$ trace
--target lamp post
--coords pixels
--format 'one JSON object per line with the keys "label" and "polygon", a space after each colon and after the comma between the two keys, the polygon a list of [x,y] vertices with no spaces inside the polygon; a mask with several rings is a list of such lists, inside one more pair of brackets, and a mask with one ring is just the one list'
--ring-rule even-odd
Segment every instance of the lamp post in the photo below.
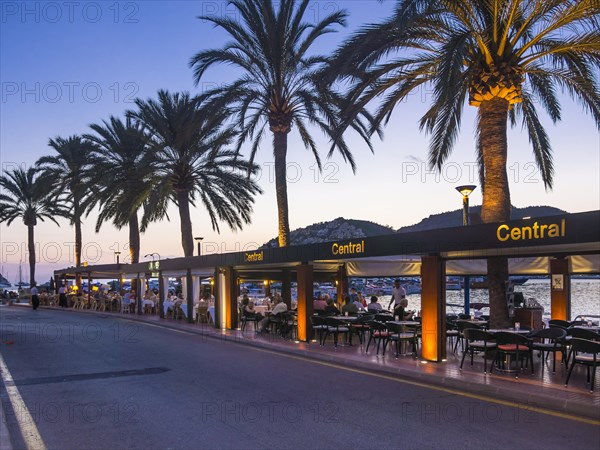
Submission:
{"label": "lamp post", "polygon": [[119,264],[120,264],[119,257],[121,252],[119,251],[115,251],[114,253],[116,257],[116,263]]}
{"label": "lamp post", "polygon": [[[463,199],[463,226],[469,225],[469,195],[476,189],[476,185],[463,185],[456,187],[456,190],[462,195]],[[470,312],[470,278],[468,275],[464,277],[464,313],[468,315]]]}
{"label": "lamp post", "polygon": [[157,256],[160,261],[160,254],[159,254],[155,252],[153,253],[152,253],[144,255],[145,258],[150,257],[151,257],[153,262],[155,261],[155,255]]}
{"label": "lamp post", "polygon": [[197,241],[197,250],[198,256],[201,256],[201,241],[205,238],[201,237],[197,237],[193,238]]}
{"label": "lamp post", "polygon": [[469,216],[468,218],[469,210],[469,195],[476,189],[476,185],[464,185],[456,187],[456,189],[463,197],[463,225],[469,225]]}

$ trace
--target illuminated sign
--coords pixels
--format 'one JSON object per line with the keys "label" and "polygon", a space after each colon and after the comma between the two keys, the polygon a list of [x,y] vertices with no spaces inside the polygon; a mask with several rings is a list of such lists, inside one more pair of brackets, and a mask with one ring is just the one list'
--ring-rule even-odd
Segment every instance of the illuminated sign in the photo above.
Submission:
{"label": "illuminated sign", "polygon": [[499,241],[504,242],[510,240],[514,241],[564,237],[566,229],[566,219],[561,219],[560,223],[546,224],[540,224],[536,221],[531,225],[516,226],[510,227],[505,224],[498,226],[496,233],[496,236]]}
{"label": "illuminated sign", "polygon": [[148,269],[151,271],[155,270],[159,270],[160,268],[160,261],[153,261],[148,263]]}
{"label": "illuminated sign", "polygon": [[249,262],[256,262],[263,261],[264,259],[264,251],[259,251],[261,252],[245,252],[244,255],[244,261]]}
{"label": "illuminated sign", "polygon": [[355,243],[351,242],[346,244],[342,244],[334,243],[332,245],[331,250],[334,255],[342,255],[359,254],[364,253],[365,249],[364,240],[359,243]]}

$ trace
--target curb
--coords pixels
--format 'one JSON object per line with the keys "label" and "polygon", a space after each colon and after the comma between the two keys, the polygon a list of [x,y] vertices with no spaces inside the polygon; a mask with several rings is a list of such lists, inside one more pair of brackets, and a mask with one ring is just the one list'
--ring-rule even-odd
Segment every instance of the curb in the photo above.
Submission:
{"label": "curb", "polygon": [[[521,391],[512,390],[509,386],[500,386],[482,385],[478,383],[469,383],[465,386],[465,381],[453,378],[408,370],[398,367],[375,366],[371,363],[345,359],[342,355],[325,354],[315,353],[305,349],[285,348],[262,341],[243,340],[238,337],[225,334],[218,334],[215,328],[211,328],[216,332],[208,332],[199,329],[185,328],[184,331],[209,338],[261,349],[283,354],[288,354],[319,362],[340,365],[348,369],[388,376],[423,385],[456,391],[457,394],[478,396],[480,400],[493,399],[508,403],[525,411],[534,411],[539,408],[547,409],[559,414],[567,414],[597,421],[600,416],[600,412],[594,405],[566,399],[558,399],[552,396],[552,391],[546,395],[535,392],[525,394]],[[176,324],[148,322],[136,314],[130,314],[126,316],[118,316],[119,318],[175,330],[182,331],[182,327]],[[44,309],[62,310],[87,314],[96,314],[96,311],[74,310],[72,308],[44,307]]]}

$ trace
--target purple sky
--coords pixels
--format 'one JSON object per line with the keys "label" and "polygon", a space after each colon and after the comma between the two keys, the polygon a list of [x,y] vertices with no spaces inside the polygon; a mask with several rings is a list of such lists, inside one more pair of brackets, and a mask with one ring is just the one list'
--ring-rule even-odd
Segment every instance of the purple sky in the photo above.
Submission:
{"label": "purple sky", "polygon": [[[0,126],[0,158],[3,170],[19,165],[30,166],[41,156],[52,153],[47,145],[48,138],[89,132],[88,125],[133,108],[132,99],[153,97],[159,89],[198,91],[231,78],[232,73],[223,67],[209,71],[202,84],[196,88],[187,62],[200,49],[221,47],[226,40],[222,32],[195,18],[202,14],[230,14],[225,2],[170,1],[110,2],[2,2],[0,23],[0,79],[1,83]],[[418,120],[430,101],[430,93],[424,90],[396,109],[382,141],[375,141],[375,156],[359,139],[350,139],[359,170],[355,176],[338,155],[327,161],[322,175],[314,170],[314,161],[293,132],[289,142],[289,184],[290,224],[293,229],[341,217],[369,220],[397,228],[417,222],[429,215],[461,207],[461,199],[454,186],[467,183],[476,184],[473,131],[475,109],[466,106],[461,133],[454,151],[441,173],[432,173],[426,168],[428,137],[418,130]],[[509,133],[509,171],[512,201],[515,206],[550,205],[572,212],[600,209],[600,136],[591,118],[565,95],[563,105],[563,121],[555,127],[544,117],[554,152],[556,171],[554,191],[546,192],[536,171],[527,137],[519,127]],[[237,234],[223,228],[221,236],[213,232],[202,208],[192,211],[194,234],[204,236],[204,252],[243,250],[258,246],[278,234],[270,139],[266,139],[257,157],[263,171],[259,182],[265,193],[256,200],[252,224]],[[310,13],[316,17],[343,7],[350,12],[348,27],[321,40],[318,51],[329,52],[361,24],[387,17],[394,3],[370,1],[312,1]],[[46,280],[54,268],[72,265],[73,229],[63,220],[60,227],[46,222],[35,228],[39,247],[38,282]],[[95,214],[84,222],[84,259],[92,263],[113,261],[115,249],[126,250],[127,230],[116,231],[109,223],[97,235],[94,231]],[[142,238],[141,254],[156,252],[163,258],[182,256],[177,211],[172,209],[169,222],[153,224]],[[19,260],[27,261],[25,227],[15,221],[9,228],[0,224],[3,274],[15,281]],[[480,189],[472,194],[472,204],[481,204]],[[315,133],[325,154],[328,142]]]}

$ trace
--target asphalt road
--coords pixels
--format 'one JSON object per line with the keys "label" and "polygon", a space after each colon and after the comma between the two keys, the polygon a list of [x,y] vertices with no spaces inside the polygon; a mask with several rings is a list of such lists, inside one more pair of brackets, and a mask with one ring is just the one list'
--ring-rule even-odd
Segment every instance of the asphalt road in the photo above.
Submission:
{"label": "asphalt road", "polygon": [[416,386],[397,380],[261,350],[242,345],[118,318],[113,315],[96,316],[60,311],[0,308],[0,352],[26,407],[13,408],[7,390],[13,383],[3,382],[0,394],[13,449],[27,448],[18,423],[29,413],[47,449],[104,449],[139,448],[149,449],[252,448],[478,448],[597,449],[600,445],[600,427],[576,421],[529,411],[526,405],[510,407]]}

